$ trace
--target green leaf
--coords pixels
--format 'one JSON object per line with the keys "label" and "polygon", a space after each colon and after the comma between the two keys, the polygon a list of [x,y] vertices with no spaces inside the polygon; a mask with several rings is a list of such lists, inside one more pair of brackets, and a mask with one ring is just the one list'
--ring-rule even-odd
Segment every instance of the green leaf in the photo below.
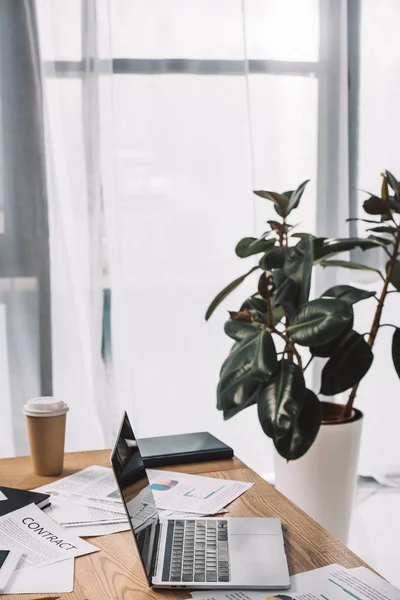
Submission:
{"label": "green leaf", "polygon": [[316,239],[316,236],[313,235],[308,233],[299,232],[291,235],[291,237],[296,238],[302,238],[300,239],[307,238]]}
{"label": "green leaf", "polygon": [[321,389],[320,393],[328,396],[337,394],[343,392],[359,383],[368,371],[373,361],[373,355],[370,347],[361,335],[354,331],[350,331],[339,343],[326,364],[321,375]]}
{"label": "green leaf", "polygon": [[217,390],[217,407],[221,410],[236,408],[238,404],[243,404],[254,391],[254,382],[260,381],[267,382],[278,366],[275,346],[271,335],[266,328],[260,330],[259,335],[249,335],[234,345],[221,371],[220,379]]}
{"label": "green leaf", "polygon": [[280,217],[286,215],[286,211],[289,203],[289,199],[284,195],[275,192],[269,191],[259,190],[254,192],[254,194],[265,199],[272,201],[276,207],[280,209]]}
{"label": "green leaf", "polygon": [[367,229],[367,231],[371,231],[379,233],[386,233],[394,235],[396,233],[396,229],[394,227],[386,226],[379,226],[375,227]]}
{"label": "green leaf", "polygon": [[293,209],[297,208],[306,186],[309,181],[310,180],[306,180],[291,194],[287,210],[287,214],[289,214]]}
{"label": "green leaf", "polygon": [[235,252],[240,258],[244,258],[248,257],[252,255],[261,253],[274,246],[276,241],[275,239],[266,239],[264,238],[258,239],[251,237],[246,237],[239,241],[235,248]]}
{"label": "green leaf", "polygon": [[376,244],[376,248],[378,246],[386,248],[388,245],[393,244],[393,240],[387,238],[381,237],[383,236],[370,235],[367,239],[372,241]]}
{"label": "green leaf", "polygon": [[[400,291],[400,262],[396,261],[394,264],[392,272],[390,278],[390,283],[394,286],[397,291]],[[388,262],[386,266],[386,271],[388,270],[389,262]]]}
{"label": "green leaf", "polygon": [[214,312],[214,311],[225,298],[245,280],[250,274],[259,269],[260,267],[256,266],[251,269],[245,274],[239,277],[225,287],[213,300],[208,308],[205,317],[206,322]]}
{"label": "green leaf", "polygon": [[356,238],[346,238],[342,239],[338,238],[316,238],[314,241],[314,264],[318,264],[321,260],[329,258],[338,254],[339,253],[359,248],[364,251],[369,249],[378,247],[381,243],[380,241],[376,241],[372,239]]}
{"label": "green leaf", "polygon": [[284,263],[288,248],[278,248],[273,248],[265,253],[263,257],[260,260],[259,265],[263,270],[268,271],[278,268],[282,268]]}
{"label": "green leaf", "polygon": [[308,301],[311,282],[311,275],[313,263],[313,241],[309,238],[304,238],[299,241],[296,246],[291,247],[287,249],[287,254],[283,268],[283,272],[286,277],[297,284],[299,291],[299,304],[301,305]]}
{"label": "green leaf", "polygon": [[396,328],[393,335],[392,342],[392,358],[394,367],[399,378],[400,378],[400,329]]}
{"label": "green leaf", "polygon": [[[246,392],[243,392],[243,402],[234,408],[223,410],[223,416],[224,420],[228,420],[240,412],[248,407],[257,403],[258,397],[258,389],[260,385],[255,382],[250,382],[251,387],[246,387]],[[249,394],[249,389],[251,391]]]}
{"label": "green leaf", "polygon": [[238,320],[234,320],[230,319],[225,323],[224,328],[225,333],[230,337],[236,341],[241,341],[249,336],[258,335],[260,331],[264,326],[263,324],[255,322],[251,323],[244,321]]}
{"label": "green leaf", "polygon": [[336,260],[324,260],[320,262],[319,261],[319,265],[323,267],[339,267],[346,268],[354,270],[362,270],[371,271],[377,273],[382,279],[383,277],[379,270],[369,266],[363,264],[350,261]]}
{"label": "green leaf", "polygon": [[344,331],[353,317],[353,312],[352,307],[342,300],[330,298],[321,298],[309,302],[301,308],[288,328],[294,342],[304,346],[318,346],[326,344],[337,337],[340,333]]}
{"label": "green leaf", "polygon": [[322,411],[321,404],[316,395],[311,390],[306,389],[305,401],[301,409],[297,419],[290,430],[284,437],[274,440],[274,444],[279,454],[287,460],[294,460],[299,458],[305,454],[315,441],[320,427],[322,416]]}
{"label": "green leaf", "polygon": [[365,299],[375,296],[376,292],[372,291],[363,290],[349,285],[339,285],[330,288],[321,295],[321,297],[331,297],[340,299],[351,305]]}
{"label": "green leaf", "polygon": [[392,189],[396,196],[398,193],[398,182],[397,180],[390,171],[386,170],[387,181],[389,185]]}
{"label": "green leaf", "polygon": [[371,215],[376,215],[389,214],[390,210],[389,204],[382,199],[377,196],[372,195],[371,197],[364,201],[363,206],[365,212]]}
{"label": "green leaf", "polygon": [[379,224],[379,221],[372,220],[361,218],[348,218],[347,217],[346,222],[359,221],[361,221],[366,223],[375,224]]}
{"label": "green leaf", "polygon": [[256,310],[262,313],[266,313],[267,309],[267,305],[265,299],[258,294],[254,294],[249,298],[240,306],[240,311],[246,310],[244,309],[251,310]]}
{"label": "green leaf", "polygon": [[285,359],[281,359],[278,369],[270,379],[268,384],[259,388],[258,393],[258,414],[261,425],[266,435],[275,439],[284,436],[290,430],[297,418],[304,402],[306,389],[303,374],[300,368],[293,362]]}

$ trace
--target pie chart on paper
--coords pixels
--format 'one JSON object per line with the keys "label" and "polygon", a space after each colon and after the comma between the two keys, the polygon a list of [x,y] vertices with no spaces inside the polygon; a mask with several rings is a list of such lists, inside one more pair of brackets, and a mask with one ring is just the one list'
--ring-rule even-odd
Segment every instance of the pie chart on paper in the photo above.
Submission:
{"label": "pie chart on paper", "polygon": [[160,479],[155,482],[151,483],[151,489],[155,491],[166,491],[170,490],[176,486],[179,482],[177,480],[169,479]]}

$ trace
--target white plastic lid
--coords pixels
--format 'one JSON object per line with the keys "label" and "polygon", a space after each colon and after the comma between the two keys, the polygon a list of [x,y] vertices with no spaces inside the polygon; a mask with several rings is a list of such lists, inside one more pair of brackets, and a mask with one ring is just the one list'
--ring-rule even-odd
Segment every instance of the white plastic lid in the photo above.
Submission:
{"label": "white plastic lid", "polygon": [[48,417],[61,415],[66,413],[69,409],[68,405],[63,401],[54,397],[40,397],[29,400],[23,409],[25,415],[35,417]]}

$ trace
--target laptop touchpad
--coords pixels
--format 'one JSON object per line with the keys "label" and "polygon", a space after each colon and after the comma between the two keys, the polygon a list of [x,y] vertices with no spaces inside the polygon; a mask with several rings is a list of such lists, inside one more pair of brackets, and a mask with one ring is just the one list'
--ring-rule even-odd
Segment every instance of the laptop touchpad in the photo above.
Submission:
{"label": "laptop touchpad", "polygon": [[286,562],[281,537],[276,535],[260,534],[230,534],[229,541],[231,560],[232,583],[247,585],[258,585],[262,586],[273,585],[277,586],[286,579]]}

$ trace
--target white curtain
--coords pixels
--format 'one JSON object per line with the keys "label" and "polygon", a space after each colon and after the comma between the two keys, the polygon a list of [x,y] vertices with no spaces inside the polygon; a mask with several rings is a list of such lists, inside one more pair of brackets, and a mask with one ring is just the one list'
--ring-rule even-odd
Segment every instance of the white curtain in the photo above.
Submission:
{"label": "white curtain", "polygon": [[[345,218],[356,213],[354,187],[377,191],[380,171],[387,167],[396,174],[397,92],[394,74],[399,63],[394,28],[400,9],[396,0],[348,2],[342,0],[87,0],[41,0],[26,3],[36,8],[40,59],[37,81],[42,90],[50,238],[53,392],[69,402],[67,448],[80,449],[110,445],[123,407],[129,411],[139,437],[207,429],[234,447],[236,454],[261,473],[272,473],[272,443],[263,435],[254,406],[225,423],[214,405],[219,368],[231,344],[222,331],[227,309],[234,309],[254,289],[255,279],[249,278],[206,323],[203,315],[211,299],[224,285],[249,269],[253,259],[238,260],[233,249],[240,237],[262,233],[272,208],[251,193],[254,188],[291,189],[307,178],[312,179],[296,218],[300,230],[338,237],[350,233]],[[398,382],[387,356],[388,347],[384,329],[377,345],[375,365],[360,389],[358,406],[366,415],[361,464],[362,473],[380,476],[400,470],[400,458],[395,419],[386,419],[387,411],[400,417],[396,393]],[[316,293],[345,278],[342,273],[320,271],[314,285]],[[23,419],[11,411],[10,392],[0,406],[9,423],[20,418],[19,437],[24,435]],[[373,302],[361,306],[356,325],[368,330]],[[2,438],[2,454],[16,452],[12,439]],[[0,345],[3,372],[9,372],[6,346]],[[377,282],[357,279],[355,285],[374,288]],[[39,392],[30,386],[23,391],[27,397]],[[310,385],[317,380],[318,364],[310,378]],[[377,32],[386,42],[375,47]],[[382,391],[382,370],[388,383]]]}

